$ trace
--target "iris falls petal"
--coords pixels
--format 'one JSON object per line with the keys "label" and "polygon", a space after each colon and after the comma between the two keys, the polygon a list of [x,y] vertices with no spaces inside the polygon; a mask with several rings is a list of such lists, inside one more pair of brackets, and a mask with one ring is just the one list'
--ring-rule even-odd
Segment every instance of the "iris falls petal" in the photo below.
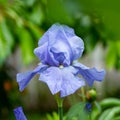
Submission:
{"label": "iris falls petal", "polygon": [[76,89],[77,90],[83,86],[85,86],[85,84],[84,80],[80,78],[73,74],[75,71],[73,71],[75,70],[71,71],[72,69],[69,70],[69,67],[62,70],[62,86],[61,93],[61,97],[64,97],[74,93],[75,91],[76,93]]}
{"label": "iris falls petal", "polygon": [[27,72],[23,73],[18,73],[17,76],[17,81],[19,85],[19,90],[21,91],[25,90],[24,89],[32,78],[34,77],[34,75],[43,71],[47,68],[47,65],[40,65],[38,66],[32,71]]}
{"label": "iris falls petal", "polygon": [[41,74],[39,79],[47,84],[52,94],[55,94],[61,90],[62,79],[62,75],[60,69],[57,67],[51,67],[49,68],[43,72]]}
{"label": "iris falls petal", "polygon": [[99,71],[95,68],[91,68],[87,67],[84,65],[80,63],[76,63],[75,62],[74,67],[78,69],[78,73],[83,76],[84,80],[85,79],[89,86],[92,86],[94,81],[96,80],[97,81],[102,81],[104,78],[106,73],[105,70],[101,70]]}

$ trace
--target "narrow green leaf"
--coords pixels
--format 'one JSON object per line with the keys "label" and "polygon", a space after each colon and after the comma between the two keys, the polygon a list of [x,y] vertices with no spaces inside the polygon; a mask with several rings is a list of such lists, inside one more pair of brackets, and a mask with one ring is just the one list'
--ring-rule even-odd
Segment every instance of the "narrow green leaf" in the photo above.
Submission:
{"label": "narrow green leaf", "polygon": [[114,98],[107,98],[109,99],[105,99],[100,102],[100,104],[102,108],[103,109],[104,109],[115,106],[120,106],[120,99]]}
{"label": "narrow green leaf", "polygon": [[105,110],[101,116],[100,116],[99,120],[112,120],[113,119],[115,115],[120,115],[120,106],[116,107],[115,107]]}
{"label": "narrow green leaf", "polygon": [[106,57],[106,64],[109,69],[113,68],[114,67],[116,63],[117,57],[116,45],[114,41],[110,41],[112,42],[109,42],[108,47],[108,49]]}
{"label": "narrow green leaf", "polygon": [[115,117],[111,120],[120,120],[120,116],[116,116],[118,117]]}
{"label": "narrow green leaf", "polygon": [[116,44],[117,48],[116,47],[118,54],[119,58],[120,56],[120,40],[119,40],[115,42],[117,43]]}
{"label": "narrow green leaf", "polygon": [[10,47],[12,47],[14,40],[12,33],[11,34],[10,30],[7,25],[5,20],[3,20],[1,24],[1,27],[3,35],[6,41],[6,44]]}
{"label": "narrow green leaf", "polygon": [[40,5],[36,5],[36,7],[34,7],[32,12],[31,12],[29,16],[30,22],[31,20],[34,24],[41,25],[42,21],[43,23],[44,15],[42,9]]}
{"label": "narrow green leaf", "polygon": [[53,120],[50,114],[47,114],[46,116],[48,120]]}
{"label": "narrow green leaf", "polygon": [[23,58],[25,64],[28,64],[33,61],[34,57],[33,51],[34,47],[34,43],[35,44],[33,39],[32,38],[32,37],[28,31],[24,28],[20,28],[19,32],[20,34],[19,33],[20,45],[21,49]]}
{"label": "narrow green leaf", "polygon": [[1,66],[2,64],[6,59],[8,56],[9,55],[11,54],[11,51],[13,43],[13,37],[10,32],[8,26],[6,24],[5,20],[3,19],[0,25],[0,62]]}
{"label": "narrow green leaf", "polygon": [[95,101],[95,105],[92,110],[91,115],[91,119],[93,120],[97,120],[98,116],[101,112],[102,111],[101,108],[100,104],[96,102]]}
{"label": "narrow green leaf", "polygon": [[59,118],[57,113],[55,112],[53,112],[53,116],[54,120],[58,120]]}
{"label": "narrow green leaf", "polygon": [[[98,120],[105,120],[107,115],[111,112],[111,109],[112,108],[108,109],[102,113]],[[111,120],[109,119],[108,119],[106,120]]]}
{"label": "narrow green leaf", "polygon": [[75,118],[77,118],[79,120],[79,119],[84,120],[89,120],[89,116],[86,112],[84,106],[85,108],[85,103],[83,102],[79,102],[81,103],[78,103],[72,106],[68,112],[66,116],[67,120],[71,120]]}

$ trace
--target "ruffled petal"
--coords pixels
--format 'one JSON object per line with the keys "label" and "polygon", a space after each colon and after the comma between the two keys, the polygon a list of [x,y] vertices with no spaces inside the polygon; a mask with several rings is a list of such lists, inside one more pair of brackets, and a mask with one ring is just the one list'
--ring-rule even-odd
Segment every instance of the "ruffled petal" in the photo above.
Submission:
{"label": "ruffled petal", "polygon": [[34,54],[40,59],[43,64],[46,64],[47,58],[47,49],[48,43],[46,43],[41,46],[35,49],[34,50]]}
{"label": "ruffled petal", "polygon": [[[50,47],[50,51],[53,55],[55,60],[56,60],[60,63],[58,64],[64,64],[62,65],[67,66],[71,64],[73,56],[72,50],[66,37],[64,34],[64,32],[62,28],[61,26],[56,34],[55,38],[53,39],[55,39],[55,43],[52,45],[48,47]],[[58,55],[61,54],[61,57],[59,58],[57,57],[56,59],[56,56],[60,56]],[[62,57],[62,62],[61,60]],[[50,39],[52,39],[51,37]]]}
{"label": "ruffled petal", "polygon": [[106,73],[105,70],[98,71],[96,68],[89,68],[84,65],[80,63],[75,63],[73,66],[79,70],[78,73],[83,76],[84,80],[85,79],[89,86],[92,86],[94,81],[96,80],[97,81],[102,81],[104,78]]}
{"label": "ruffled petal", "polygon": [[24,114],[22,107],[18,107],[13,110],[13,111],[16,118],[16,120],[27,120],[26,116]]}
{"label": "ruffled petal", "polygon": [[[51,35],[51,37],[55,38],[55,33],[58,31],[59,27],[58,28],[59,24],[55,23],[57,24],[53,24],[44,34],[40,39],[38,43],[39,47],[40,46],[47,42],[51,42],[50,44],[53,44],[55,39],[49,39],[50,36],[48,35]],[[49,41],[49,40],[50,40],[51,41]]]}
{"label": "ruffled petal", "polygon": [[75,35],[74,30],[66,25],[55,24],[51,26],[39,41],[39,47],[35,49],[35,51],[34,52],[41,61],[42,63],[46,63],[53,66],[59,66],[61,64],[65,66],[70,66],[73,61],[73,60],[77,59],[82,55],[84,48],[84,44],[81,38]]}
{"label": "ruffled petal", "polygon": [[61,97],[64,97],[74,93],[75,91],[76,93],[76,89],[77,90],[83,86],[85,86],[85,84],[84,80],[80,78],[75,75],[76,74],[76,70],[74,68],[70,67],[68,67],[61,69],[62,71],[62,88],[60,92]]}
{"label": "ruffled petal", "polygon": [[21,91],[25,90],[24,89],[30,81],[34,76],[34,75],[43,71],[46,69],[47,69],[48,66],[46,65],[40,65],[38,66],[32,71],[27,72],[23,73],[18,73],[17,76],[17,81],[19,85],[19,90]]}
{"label": "ruffled petal", "polygon": [[84,45],[83,41],[80,37],[76,36],[72,36],[74,37],[71,37],[69,41],[73,52],[74,53],[73,56],[73,60],[75,60],[81,57],[82,54],[84,50]]}
{"label": "ruffled petal", "polygon": [[41,74],[39,80],[40,80],[46,83],[48,86],[52,94],[55,94],[61,90],[62,79],[62,75],[60,69],[57,67],[51,67],[49,68],[43,72]]}
{"label": "ruffled petal", "polygon": [[75,34],[73,29],[65,25],[63,25],[63,28],[66,35],[66,39],[67,38],[72,50],[73,54],[73,60],[75,60],[79,58],[79,56],[80,58],[84,50],[84,43],[82,39]]}

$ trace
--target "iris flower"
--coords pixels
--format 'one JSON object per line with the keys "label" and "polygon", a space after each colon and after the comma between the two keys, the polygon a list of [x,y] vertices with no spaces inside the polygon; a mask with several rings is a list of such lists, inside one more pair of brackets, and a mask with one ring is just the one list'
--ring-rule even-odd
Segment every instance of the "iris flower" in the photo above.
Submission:
{"label": "iris flower", "polygon": [[38,57],[41,62],[38,65],[34,70],[24,73],[18,73],[17,76],[17,83],[18,81],[20,91],[23,91],[30,81],[36,74],[40,74],[39,80],[42,81],[47,84],[50,90],[53,95],[59,92],[61,97],[64,97],[74,93],[77,90],[83,86],[85,86],[85,80],[88,84],[88,85],[92,86],[94,81],[101,81],[103,80],[105,75],[105,71],[103,70],[99,71],[95,68],[90,68],[76,61],[81,57],[81,56],[84,50],[84,43],[82,39],[80,37],[76,36],[73,29],[65,25],[58,24],[54,24],[47,30],[49,31],[45,32],[41,39],[40,39],[38,43],[38,47],[34,50],[35,55]]}
{"label": "iris flower", "polygon": [[13,110],[14,112],[14,114],[16,118],[16,120],[27,120],[26,116],[24,115],[22,107],[18,107]]}

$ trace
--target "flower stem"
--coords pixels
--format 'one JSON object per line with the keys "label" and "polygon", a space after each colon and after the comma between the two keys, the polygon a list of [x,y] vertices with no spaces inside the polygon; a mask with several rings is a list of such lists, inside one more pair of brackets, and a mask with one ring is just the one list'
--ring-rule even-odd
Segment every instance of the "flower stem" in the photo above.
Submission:
{"label": "flower stem", "polygon": [[81,88],[82,98],[82,99],[84,103],[86,99],[85,98],[85,91],[84,87]]}
{"label": "flower stem", "polygon": [[57,104],[58,106],[58,110],[59,120],[63,120],[63,98],[60,98],[59,94],[57,94],[56,97]]}
{"label": "flower stem", "polygon": [[63,108],[62,107],[58,107],[59,120],[63,120]]}

